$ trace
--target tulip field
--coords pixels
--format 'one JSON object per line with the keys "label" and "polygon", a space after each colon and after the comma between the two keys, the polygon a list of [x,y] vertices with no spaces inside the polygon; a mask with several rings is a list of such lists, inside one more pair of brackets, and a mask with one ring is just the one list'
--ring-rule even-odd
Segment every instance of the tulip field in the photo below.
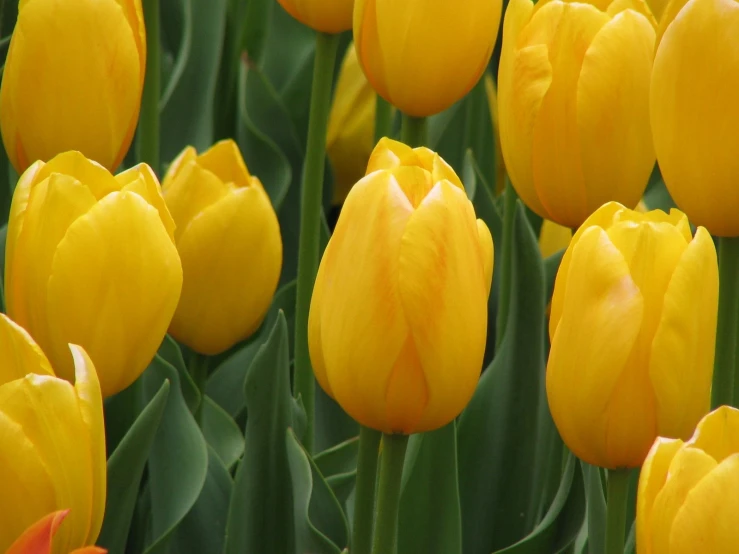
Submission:
{"label": "tulip field", "polygon": [[739,0],[0,0],[0,270],[0,554],[739,554]]}

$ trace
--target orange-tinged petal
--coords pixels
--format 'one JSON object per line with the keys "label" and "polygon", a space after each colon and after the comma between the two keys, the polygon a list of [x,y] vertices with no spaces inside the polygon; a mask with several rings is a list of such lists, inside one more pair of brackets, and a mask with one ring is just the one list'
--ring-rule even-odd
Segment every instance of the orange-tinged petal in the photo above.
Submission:
{"label": "orange-tinged petal", "polygon": [[52,513],[45,516],[31,526],[6,550],[6,554],[51,554],[52,544],[53,538],[57,530],[69,512],[69,510],[60,510]]}
{"label": "orange-tinged petal", "polygon": [[694,436],[690,440],[689,444],[706,452],[719,462],[721,462],[733,454],[739,452],[739,409],[727,406],[721,406],[702,419],[697,426]]}
{"label": "orange-tinged petal", "polygon": [[278,0],[284,9],[298,21],[318,31],[333,34],[342,32],[350,29],[352,24],[352,16],[353,0]]}
{"label": "orange-tinged petal", "polygon": [[55,375],[45,355],[31,337],[28,332],[3,314],[0,314],[0,385],[21,378],[30,373]]}
{"label": "orange-tinged petal", "polygon": [[160,217],[170,237],[174,240],[175,223],[172,218],[162,195],[161,188],[155,175],[150,166],[142,163],[135,166],[117,175],[116,180],[120,183],[122,191],[129,191],[137,193],[159,212]]}
{"label": "orange-tinged petal", "polygon": [[70,554],[107,554],[107,550],[103,548],[95,546],[89,546],[73,550]]}

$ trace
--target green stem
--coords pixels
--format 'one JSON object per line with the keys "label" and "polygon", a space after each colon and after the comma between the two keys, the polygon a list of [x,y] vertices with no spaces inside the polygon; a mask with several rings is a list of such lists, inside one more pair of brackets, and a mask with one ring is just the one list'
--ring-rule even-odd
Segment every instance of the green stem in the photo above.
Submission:
{"label": "green stem", "polygon": [[427,145],[428,139],[427,135],[428,131],[427,118],[423,117],[415,117],[404,114],[403,117],[401,129],[401,142],[413,147],[423,146]]}
{"label": "green stem", "polygon": [[296,301],[294,396],[301,397],[307,416],[307,425],[304,442],[305,448],[312,452],[314,431],[315,382],[308,349],[307,328],[311,297],[319,262],[319,240],[324,180],[326,136],[331,97],[333,76],[339,37],[319,32],[316,38],[316,47],[310,107],[308,134],[301,193],[301,210]]}
{"label": "green stem", "polygon": [[357,467],[353,525],[351,546],[353,554],[370,554],[372,546],[372,538],[374,519],[376,482],[380,440],[382,436],[380,432],[367,427],[361,426],[360,431],[358,460]]}
{"label": "green stem", "polygon": [[624,554],[625,534],[626,512],[629,487],[630,470],[620,469],[618,470],[608,470],[608,485],[606,531],[606,554]]}
{"label": "green stem", "polygon": [[161,90],[159,37],[160,33],[160,7],[159,0],[144,0],[143,5],[147,39],[147,51],[145,81],[143,90],[138,128],[137,155],[140,162],[147,163],[158,175],[161,170],[160,163],[160,120],[159,105]]}
{"label": "green stem", "polygon": [[392,105],[385,100],[377,93],[376,98],[375,129],[374,139],[376,143],[384,137],[388,137],[392,134],[393,111]]}
{"label": "green stem", "polygon": [[404,461],[409,435],[389,434],[383,434],[382,441],[383,449],[379,480],[377,508],[372,554],[394,554],[396,550],[399,506],[400,500],[400,488]]}
{"label": "green stem", "polygon": [[739,384],[736,379],[737,335],[739,328],[739,238],[733,237],[720,237],[719,242],[719,296],[718,319],[715,352],[715,359],[712,392],[712,408],[723,405],[734,405],[738,397],[734,388]]}
{"label": "green stem", "polygon": [[507,327],[510,308],[510,301],[512,278],[512,255],[514,226],[517,195],[510,182],[507,182],[504,196],[503,244],[501,254],[501,264],[498,309],[496,324],[496,350],[500,347]]}
{"label": "green stem", "polygon": [[202,427],[205,398],[205,391],[207,382],[209,367],[209,357],[198,353],[193,353],[190,359],[188,370],[200,394],[200,402],[196,409],[194,416],[199,426]]}

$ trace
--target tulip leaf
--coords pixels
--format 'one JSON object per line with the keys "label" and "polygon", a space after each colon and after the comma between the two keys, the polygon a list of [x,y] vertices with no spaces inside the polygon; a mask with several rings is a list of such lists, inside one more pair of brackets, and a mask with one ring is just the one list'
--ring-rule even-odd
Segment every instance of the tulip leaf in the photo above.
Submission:
{"label": "tulip leaf", "polygon": [[565,252],[565,248],[551,255],[544,260],[544,264],[546,287],[546,297],[547,301],[551,301],[553,293],[555,281],[561,262]]}
{"label": "tulip leaf", "polygon": [[346,506],[347,501],[354,489],[356,478],[356,472],[359,441],[359,437],[354,437],[315,455],[314,460],[316,465],[333,491],[337,499],[342,506]]}
{"label": "tulip leaf", "polygon": [[582,474],[578,461],[573,455],[569,454],[556,495],[547,513],[531,534],[512,546],[499,550],[496,554],[539,554],[545,552],[555,554],[561,552],[573,543],[581,527],[586,510]]}
{"label": "tulip leaf", "polygon": [[172,534],[181,523],[199,497],[207,476],[208,458],[206,442],[184,399],[178,371],[158,354],[143,375],[144,389],[148,397],[167,379],[172,385],[170,396],[152,447],[148,465],[151,500],[151,536],[144,554],[159,554],[167,551]]}
{"label": "tulip leaf", "polygon": [[288,430],[286,436],[288,458],[293,487],[296,552],[309,552],[313,554],[341,554],[342,548],[337,545],[348,546],[348,523],[339,502],[315,463],[300,443],[292,430]]}
{"label": "tulip leaf", "polygon": [[456,422],[452,422],[436,431],[413,435],[410,439],[403,474],[399,522],[398,551],[407,554],[460,554],[462,550],[462,528],[458,478]]}
{"label": "tulip leaf", "polygon": [[180,554],[222,554],[229,503],[233,485],[233,481],[221,458],[213,448],[208,447],[208,471],[205,483],[197,501],[176,531],[172,541],[171,551]]}
{"label": "tulip leaf", "polygon": [[203,433],[208,444],[219,458],[223,466],[229,470],[236,464],[244,452],[244,439],[238,426],[231,416],[227,413],[211,399],[206,396],[203,413]]}
{"label": "tulip leaf", "polygon": [[107,548],[110,554],[124,554],[139,490],[139,486],[154,438],[164,411],[170,391],[170,381],[164,381],[159,389],[120,442],[107,462],[107,499],[103,526],[97,543],[101,546]]}
{"label": "tulip leaf", "polygon": [[593,552],[605,552],[606,504],[603,481],[600,468],[581,461],[585,492],[587,501],[587,537],[589,550]]}
{"label": "tulip leaf", "polygon": [[291,395],[287,321],[281,311],[266,341],[261,345],[247,372],[244,387],[248,409],[245,433],[246,450],[237,470],[229,510],[224,554],[294,552],[293,515],[293,499],[285,433],[294,423],[294,414],[299,412]]}
{"label": "tulip leaf", "polygon": [[186,365],[179,344],[169,335],[165,335],[164,339],[157,353],[178,371],[182,393],[191,412],[192,412],[199,406],[201,399],[201,395]]}
{"label": "tulip leaf", "polygon": [[512,236],[510,309],[507,329],[500,347],[491,364],[483,373],[472,400],[460,417],[458,431],[460,490],[462,510],[464,552],[471,554],[486,554],[511,545],[527,535],[534,527],[540,502],[539,491],[535,490],[533,484],[538,473],[547,470],[533,463],[539,438],[537,426],[539,402],[543,399],[545,347],[544,272],[536,238],[529,225],[523,207],[519,201],[515,211]]}

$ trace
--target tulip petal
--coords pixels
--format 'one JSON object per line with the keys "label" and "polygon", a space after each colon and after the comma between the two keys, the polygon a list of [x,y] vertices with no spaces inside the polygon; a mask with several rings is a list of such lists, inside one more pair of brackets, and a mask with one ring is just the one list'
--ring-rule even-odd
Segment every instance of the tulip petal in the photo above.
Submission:
{"label": "tulip petal", "polygon": [[353,25],[355,46],[360,64],[368,80],[380,96],[389,102],[390,98],[386,81],[383,53],[379,40],[376,7],[376,0],[356,0],[353,15]]}
{"label": "tulip petal", "polygon": [[651,544],[652,522],[652,510],[656,496],[663,487],[667,479],[670,464],[675,455],[684,443],[678,439],[666,439],[659,437],[655,442],[646,458],[640,474],[638,487],[637,502],[636,531],[637,550],[641,554],[656,554],[652,551]]}
{"label": "tulip petal", "polygon": [[8,549],[4,554],[51,554],[52,550],[52,540],[62,522],[68,514],[70,510],[61,510],[48,514],[28,528]]}
{"label": "tulip petal", "polygon": [[98,163],[86,157],[78,151],[69,151],[57,155],[42,167],[36,177],[36,182],[40,182],[56,173],[72,177],[76,179],[88,188],[98,201],[109,193],[120,190],[121,186],[109,171]]}
{"label": "tulip petal", "polygon": [[693,554],[700,552],[715,554],[732,554],[736,552],[739,541],[739,528],[736,524],[736,516],[739,511],[739,497],[736,493],[739,489],[739,453],[734,453],[723,461],[712,471],[693,487],[675,517],[671,529],[669,547],[669,554]]}
{"label": "tulip petal", "polygon": [[568,247],[572,239],[572,229],[559,225],[549,220],[544,220],[540,231],[539,246],[542,257],[546,258]]}
{"label": "tulip petal", "polygon": [[719,462],[739,451],[739,409],[727,406],[721,406],[707,416],[698,424],[694,435],[689,444],[706,452]]}
{"label": "tulip petal", "polygon": [[197,157],[197,153],[194,147],[188,145],[169,165],[161,184],[162,190],[165,196],[169,187],[179,174],[183,167],[190,162],[195,161]]}
{"label": "tulip petal", "polygon": [[[626,363],[638,336],[644,309],[644,299],[631,278],[626,260],[610,241],[607,234],[598,227],[588,227],[573,245],[567,278],[566,296],[561,305],[561,317],[553,337],[547,370],[546,385],[550,409],[557,427],[565,442],[576,455],[591,464],[606,467],[620,467],[622,460],[630,459],[629,445],[611,444],[609,433],[603,433],[615,419],[609,410],[611,396],[622,379]],[[654,440],[653,429],[648,429],[646,434],[652,434]]]}
{"label": "tulip petal", "polygon": [[[428,403],[419,421],[402,421],[414,432],[422,432],[440,427],[458,415],[472,396],[482,368],[487,320],[488,275],[483,261],[480,234],[472,207],[464,192],[447,181],[442,181],[435,186],[410,218],[402,238],[399,263],[399,293],[414,345],[429,391]],[[402,405],[395,407],[389,405],[388,410],[397,410],[398,419],[403,412]],[[402,394],[395,394],[398,400],[402,400]],[[405,379],[398,378],[399,385]]]}
{"label": "tulip petal", "polygon": [[580,138],[582,171],[586,188],[586,209],[590,213],[606,202],[616,200],[630,208],[634,208],[641,198],[655,163],[649,119],[649,87],[654,47],[655,30],[645,17],[628,9],[618,14],[596,34],[585,55],[577,87],[577,126]]}
{"label": "tulip petal", "polygon": [[347,198],[329,246],[330,254],[321,262],[325,266],[325,292],[320,305],[313,308],[320,310],[320,331],[327,383],[346,412],[363,425],[388,432],[395,431],[387,418],[385,399],[391,372],[408,336],[408,328],[399,298],[398,279],[401,238],[413,208],[390,172],[381,171],[370,174],[354,186]]}
{"label": "tulip petal", "polygon": [[13,380],[23,378],[26,374],[31,373],[50,375],[55,375],[46,357],[39,347],[33,340],[26,330],[15,323],[4,314],[0,314],[0,385],[4,384]]}
{"label": "tulip petal", "polygon": [[200,166],[214,174],[217,178],[226,183],[233,183],[238,188],[247,187],[251,184],[251,178],[240,151],[238,147],[234,141],[229,139],[220,141],[198,157],[197,161]]}
{"label": "tulip petal", "polygon": [[330,260],[331,252],[331,239],[323,252],[323,254],[314,285],[309,313],[308,326],[308,339],[310,358],[316,380],[322,388],[330,397],[335,399],[327,373],[323,352],[323,342],[321,330],[321,315],[324,302],[326,275],[326,268],[336,263]]}
{"label": "tulip petal", "polygon": [[182,285],[182,272],[179,257],[157,211],[140,196],[131,192],[109,194],[69,227],[66,235],[57,248],[48,285],[48,324],[53,337],[51,351],[47,350],[59,375],[72,379],[72,358],[66,345],[70,342],[84,347],[96,365],[104,398],[118,392],[135,380],[148,365],[158,348],[177,305]]}
{"label": "tulip petal", "polygon": [[736,39],[739,34],[739,3],[733,0],[690,0],[668,27],[657,50],[653,69],[651,91],[651,120],[655,147],[665,182],[677,205],[683,209],[694,224],[704,226],[715,236],[739,236],[739,189],[736,185],[739,172],[739,158],[736,154],[736,145],[739,141],[739,104],[736,100],[736,92],[739,88],[739,44]]}
{"label": "tulip petal", "polygon": [[119,174],[115,178],[120,183],[122,191],[129,191],[137,193],[159,212],[160,217],[170,237],[174,240],[175,223],[172,218],[162,195],[161,188],[155,175],[150,166],[146,164],[139,164]]}
{"label": "tulip petal", "polygon": [[221,353],[239,341],[247,338],[258,328],[267,312],[278,283],[282,262],[282,244],[278,221],[267,194],[260,188],[249,187],[238,189],[212,205],[192,220],[180,237],[178,244],[184,276],[182,292],[177,310],[170,326],[170,331],[173,336],[198,352],[211,355]]}
{"label": "tulip petal", "polygon": [[492,283],[494,264],[494,246],[492,234],[483,220],[477,218],[477,224],[480,248],[484,279],[487,287],[487,297],[489,295]]}
{"label": "tulip petal", "polygon": [[417,157],[413,149],[409,146],[397,141],[391,139],[387,137],[383,137],[379,141],[372,152],[368,163],[366,175],[379,170],[391,170],[404,165],[419,165],[417,162]]}
{"label": "tulip petal", "polygon": [[659,435],[688,439],[699,421],[709,410],[718,305],[718,268],[714,244],[708,232],[701,226],[679,261],[665,294],[660,322],[653,340],[649,368],[649,372],[657,401]]}

